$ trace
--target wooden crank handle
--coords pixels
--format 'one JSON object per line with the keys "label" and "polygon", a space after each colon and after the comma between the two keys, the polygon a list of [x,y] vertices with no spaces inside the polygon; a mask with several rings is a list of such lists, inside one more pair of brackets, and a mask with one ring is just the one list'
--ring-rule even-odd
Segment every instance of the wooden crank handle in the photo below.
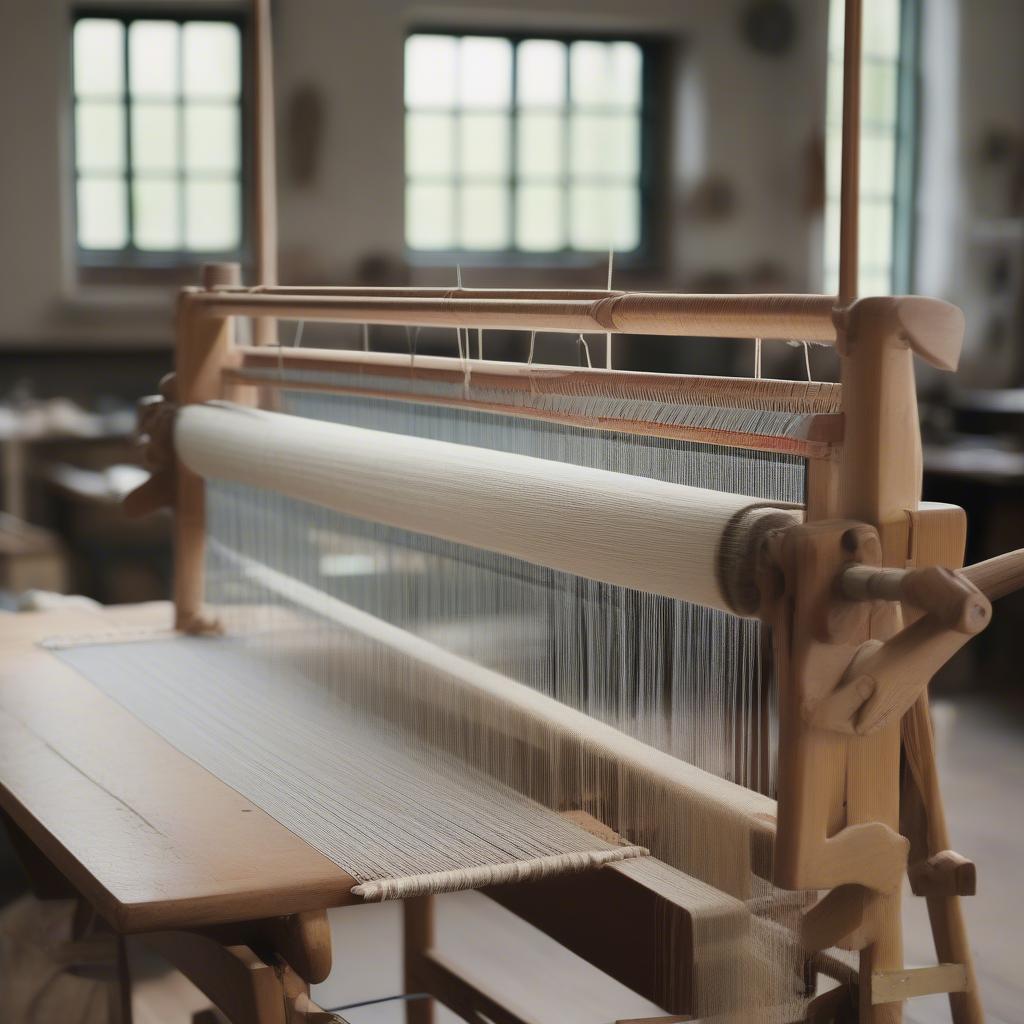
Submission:
{"label": "wooden crank handle", "polygon": [[906,570],[854,565],[843,571],[840,584],[843,596],[849,600],[891,600],[910,605],[932,616],[947,628],[972,635],[987,626],[991,611],[988,597],[970,578],[951,570],[937,566],[911,570]]}
{"label": "wooden crank handle", "polygon": [[958,570],[950,570],[936,566],[911,570],[873,567],[859,564],[848,567],[841,576],[840,588],[844,597],[852,601],[891,600],[911,605],[936,617],[950,628],[972,634],[987,625],[985,602],[996,600],[1024,587],[1024,547]]}
{"label": "wooden crank handle", "polygon": [[861,565],[846,568],[839,582],[843,594],[849,600],[890,600],[904,602],[925,611],[925,615],[885,642],[869,641],[861,646],[836,690],[807,712],[809,721],[823,728],[864,735],[872,733],[908,711],[936,673],[970,638],[985,628],[991,619],[991,601],[1024,587],[1024,548],[954,572],[936,567],[919,570],[880,569]]}
{"label": "wooden crank handle", "polygon": [[[867,695],[851,716],[852,732],[863,735],[872,733],[892,721],[897,720],[910,709],[936,673],[983,625],[972,632],[952,628],[934,615],[926,615],[884,643],[864,645],[862,656],[854,659],[838,692],[845,691],[850,685],[857,693]],[[985,612],[984,625],[989,621],[992,606],[983,598]]]}
{"label": "wooden crank handle", "polygon": [[958,575],[970,582],[991,601],[1004,597],[1024,587],[1024,547],[1002,554],[959,570]]}

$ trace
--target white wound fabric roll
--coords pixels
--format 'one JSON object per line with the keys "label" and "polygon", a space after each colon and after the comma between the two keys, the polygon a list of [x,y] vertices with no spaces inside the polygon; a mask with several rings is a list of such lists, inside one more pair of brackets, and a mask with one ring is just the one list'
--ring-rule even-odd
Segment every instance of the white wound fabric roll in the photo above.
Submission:
{"label": "white wound fabric roll", "polygon": [[744,496],[491,450],[334,424],[222,403],[184,406],[176,420],[175,447],[186,467],[203,477],[255,486],[362,519],[506,555],[590,579],[724,610],[734,607],[723,591],[721,569],[742,550],[742,530],[736,529],[746,515],[765,508],[766,503]]}

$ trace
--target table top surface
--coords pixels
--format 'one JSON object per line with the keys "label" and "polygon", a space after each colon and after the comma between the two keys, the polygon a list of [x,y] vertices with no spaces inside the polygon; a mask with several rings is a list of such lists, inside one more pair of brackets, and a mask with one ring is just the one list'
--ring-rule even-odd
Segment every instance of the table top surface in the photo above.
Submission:
{"label": "table top surface", "polygon": [[271,817],[165,741],[38,643],[47,637],[88,635],[126,629],[166,629],[173,615],[167,603],[95,609],[71,608],[0,616],[0,806],[28,837],[113,926],[125,933],[180,928],[263,918],[358,902],[349,892],[356,880]]}

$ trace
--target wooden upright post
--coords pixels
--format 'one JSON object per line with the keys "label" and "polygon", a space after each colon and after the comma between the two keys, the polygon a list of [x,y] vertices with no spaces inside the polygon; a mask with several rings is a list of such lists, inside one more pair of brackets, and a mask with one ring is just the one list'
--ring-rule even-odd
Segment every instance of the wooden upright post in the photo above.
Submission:
{"label": "wooden upright post", "polygon": [[858,297],[860,143],[860,133],[862,38],[862,0],[846,0],[844,29],[840,220],[839,285],[838,297],[840,306],[845,306]]}
{"label": "wooden upright post", "polygon": [[[174,582],[175,628],[185,632],[205,632],[214,626],[203,615],[205,545],[205,483],[176,458],[176,486],[174,528]],[[179,298],[177,318],[175,393],[178,405],[209,401],[221,396],[222,382],[221,371],[229,358],[233,340],[231,318],[206,315],[194,303],[195,289],[185,289]],[[237,264],[212,264],[203,268],[203,284],[205,289],[236,285],[240,282],[240,269]]]}
{"label": "wooden upright post", "polygon": [[[276,147],[272,33],[270,0],[252,0],[253,127],[253,202],[252,206],[253,246],[256,283],[267,287],[278,284],[278,228],[276,182]],[[254,321],[254,342],[259,345],[277,344],[277,322],[270,318],[259,318]]]}

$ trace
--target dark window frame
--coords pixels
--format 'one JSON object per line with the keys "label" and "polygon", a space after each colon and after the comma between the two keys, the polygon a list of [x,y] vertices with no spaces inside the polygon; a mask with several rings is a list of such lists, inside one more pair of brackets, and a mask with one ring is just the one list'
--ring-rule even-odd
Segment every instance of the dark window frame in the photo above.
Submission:
{"label": "dark window frame", "polygon": [[[531,40],[556,41],[568,45],[574,42],[627,42],[638,46],[643,54],[639,118],[639,169],[636,182],[639,196],[639,245],[631,252],[615,252],[615,267],[630,270],[654,268],[664,257],[665,230],[655,211],[665,203],[666,183],[665,162],[668,95],[665,78],[672,39],[663,35],[636,33],[508,29],[430,24],[409,26],[403,40],[403,73],[406,41],[416,35],[499,38],[509,41],[513,48],[511,79],[510,123],[509,194],[510,237],[514,240],[516,187],[520,179],[516,170],[517,122],[520,110],[516,97],[518,44]],[[565,269],[593,267],[596,258],[606,257],[606,250],[580,250],[569,247],[538,252],[510,247],[502,249],[415,249],[406,244],[404,226],[405,192],[410,180],[403,161],[403,243],[406,262],[415,266],[451,266],[455,261],[464,266],[540,267]],[[567,61],[567,99],[560,111],[568,115],[572,108],[568,92],[569,65]],[[410,108],[405,104],[403,87],[402,127],[403,135]],[[566,187],[571,180],[567,164],[558,184]],[[457,184],[462,177],[456,172],[443,180]],[[459,116],[463,109],[455,105],[451,111]],[[568,218],[568,203],[563,214]]]}
{"label": "dark window frame", "polygon": [[[80,280],[86,283],[103,283],[128,279],[138,282],[165,280],[191,282],[196,268],[207,262],[248,262],[252,241],[250,214],[252,197],[251,164],[251,129],[250,20],[247,14],[231,7],[217,8],[79,5],[72,8],[68,61],[69,72],[67,101],[69,105],[70,159],[69,187],[74,256]],[[239,147],[240,165],[236,176],[239,186],[239,246],[225,250],[194,250],[186,248],[163,250],[145,250],[134,246],[133,231],[132,98],[129,78],[128,27],[138,21],[207,22],[228,22],[238,27],[240,38],[240,90],[236,102],[239,112]],[[120,21],[124,29],[124,86],[121,100],[125,106],[125,168],[118,176],[126,183],[127,224],[128,244],[119,249],[91,249],[79,245],[77,187],[80,175],[77,163],[77,137],[76,112],[78,100],[74,84],[74,31],[78,21],[91,18]],[[186,103],[180,88],[173,100],[181,124]],[[174,173],[181,186],[187,176],[182,165]],[[184,218],[184,205],[179,210],[179,218]]]}

